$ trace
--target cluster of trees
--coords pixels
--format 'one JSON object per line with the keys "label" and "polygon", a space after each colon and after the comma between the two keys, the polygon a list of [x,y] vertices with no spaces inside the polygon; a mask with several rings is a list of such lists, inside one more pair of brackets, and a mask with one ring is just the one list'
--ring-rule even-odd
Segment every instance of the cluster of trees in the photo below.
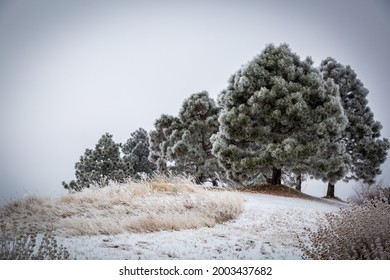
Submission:
{"label": "cluster of trees", "polygon": [[[69,189],[76,189],[72,186],[86,187],[89,182],[110,179],[120,181],[139,172],[149,173],[156,169],[160,172],[171,171],[190,174],[200,183],[210,179],[216,184],[217,173],[243,185],[250,185],[264,183],[281,184],[283,173],[295,176],[299,190],[302,179],[308,176],[328,182],[328,196],[334,196],[335,183],[341,180],[361,180],[366,183],[373,183],[377,175],[381,173],[380,166],[386,159],[389,141],[380,137],[381,124],[375,120],[367,100],[368,91],[350,66],[344,66],[331,57],[326,59],[316,68],[310,58],[302,60],[285,43],[277,47],[271,44],[229,78],[227,88],[221,92],[216,103],[206,92],[195,93],[185,100],[178,116],[163,115],[155,121],[153,130],[147,135],[146,131],[140,130],[123,146],[114,143],[108,134],[104,135],[94,150],[86,150],[85,154],[76,165],[77,180],[63,186]],[[125,156],[120,156],[120,146]]]}
{"label": "cluster of trees", "polygon": [[73,180],[68,183],[62,182],[63,187],[71,191],[79,191],[84,188],[88,188],[92,185],[106,185],[110,181],[123,182],[129,178],[135,178],[141,173],[152,174],[156,169],[156,165],[148,161],[149,151],[148,132],[142,128],[133,132],[125,144],[115,143],[112,136],[108,133],[104,134],[99,140],[94,149],[87,149],[75,165],[75,172],[76,180]]}
{"label": "cluster of trees", "polygon": [[359,179],[365,182],[373,182],[376,175],[380,174],[380,165],[385,161],[389,144],[388,139],[380,139],[381,124],[375,121],[367,100],[368,91],[351,68],[342,65],[332,58],[323,60],[319,68],[315,68],[310,58],[302,60],[285,44],[278,47],[270,45],[259,55],[240,69],[230,78],[228,87],[219,96],[221,108],[219,131],[214,139],[213,152],[232,177],[240,181],[266,180],[273,184],[280,184],[282,172],[292,172],[299,178],[304,174],[328,182],[328,196],[334,196],[334,187],[337,181],[342,180]]}
{"label": "cluster of trees", "polygon": [[217,159],[212,153],[212,147],[211,136],[218,132],[219,126],[218,118],[219,116],[219,109],[207,92],[203,91],[192,95],[184,101],[178,117],[163,115],[154,122],[155,130],[150,132],[150,153],[149,160],[156,164],[159,172],[164,172],[170,170],[179,173],[187,173],[194,177],[197,183],[201,183],[208,179],[212,179],[214,186],[216,183],[216,174],[220,174],[225,171],[219,165]]}

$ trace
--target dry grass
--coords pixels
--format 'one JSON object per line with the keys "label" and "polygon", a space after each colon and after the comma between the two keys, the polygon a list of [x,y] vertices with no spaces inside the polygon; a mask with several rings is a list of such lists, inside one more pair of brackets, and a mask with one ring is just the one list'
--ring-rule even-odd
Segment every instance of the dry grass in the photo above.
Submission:
{"label": "dry grass", "polygon": [[377,199],[365,200],[360,204],[352,204],[350,208],[341,209],[338,213],[328,213],[326,216],[326,222],[314,231],[307,229],[308,235],[310,242],[308,243],[301,241],[300,246],[304,253],[304,258],[308,259],[323,260],[344,260],[348,259],[355,260],[359,259],[362,260],[390,260],[390,205],[385,197]]}
{"label": "dry grass", "polygon": [[122,184],[112,184],[102,188],[85,189],[80,192],[67,194],[57,199],[47,199],[30,196],[18,201],[14,201],[0,208],[0,218],[6,231],[17,233],[23,232],[23,225],[27,223],[34,225],[38,232],[46,232],[48,225],[57,234],[69,236],[86,235],[109,235],[127,232],[150,232],[164,230],[178,230],[202,227],[210,227],[237,217],[243,210],[243,201],[239,194],[225,191],[208,191],[199,186],[193,184],[190,180],[179,177],[171,177],[157,176],[152,179],[137,181],[132,181]]}
{"label": "dry grass", "polygon": [[360,182],[354,187],[355,194],[351,197],[351,201],[357,204],[364,204],[362,203],[366,200],[380,199],[383,195],[387,200],[390,205],[390,187],[383,186],[380,184],[368,184]]}

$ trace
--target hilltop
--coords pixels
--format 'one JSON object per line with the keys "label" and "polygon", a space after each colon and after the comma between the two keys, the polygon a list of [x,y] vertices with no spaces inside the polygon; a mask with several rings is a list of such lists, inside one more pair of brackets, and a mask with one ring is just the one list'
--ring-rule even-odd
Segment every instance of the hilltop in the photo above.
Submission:
{"label": "hilltop", "polygon": [[26,224],[33,224],[38,232],[43,232],[49,226],[53,230],[59,243],[68,249],[71,258],[82,259],[300,259],[302,254],[298,246],[298,235],[303,241],[307,237],[304,228],[315,228],[322,222],[325,213],[338,211],[345,203],[312,197],[298,192],[285,186],[269,186],[255,187],[244,191],[208,190],[185,181],[169,182],[163,180],[159,182],[149,182],[129,183],[125,185],[116,185],[98,189],[88,189],[79,193],[69,194],[55,200],[33,197],[28,197],[23,200],[12,202],[0,208],[0,216],[3,224],[11,225],[17,223],[24,226],[17,229],[18,233],[26,229]]}

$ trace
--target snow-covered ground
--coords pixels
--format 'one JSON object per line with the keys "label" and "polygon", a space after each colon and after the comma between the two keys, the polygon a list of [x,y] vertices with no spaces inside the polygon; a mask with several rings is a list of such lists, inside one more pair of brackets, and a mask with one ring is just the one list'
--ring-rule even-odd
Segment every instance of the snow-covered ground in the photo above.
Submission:
{"label": "snow-covered ground", "polygon": [[304,227],[314,227],[323,220],[323,215],[327,212],[337,211],[347,205],[341,202],[324,200],[311,200],[254,193],[242,193],[245,209],[238,219],[221,224],[211,228],[201,228],[192,230],[174,231],[170,232],[166,231],[139,234],[130,233],[108,236],[88,236],[64,238],[59,238],[60,243],[67,247],[73,258],[80,259],[96,259],[100,260],[117,259],[153,259],[160,260],[169,259],[196,260],[219,259],[229,260],[234,259],[301,259],[301,252],[298,246],[298,236],[305,238]]}

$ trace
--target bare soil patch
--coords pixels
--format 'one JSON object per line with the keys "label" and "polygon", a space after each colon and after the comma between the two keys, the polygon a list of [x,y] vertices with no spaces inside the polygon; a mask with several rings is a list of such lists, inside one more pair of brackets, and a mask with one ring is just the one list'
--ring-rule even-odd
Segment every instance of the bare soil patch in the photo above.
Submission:
{"label": "bare soil patch", "polygon": [[285,185],[281,185],[263,184],[264,185],[259,185],[247,187],[243,187],[238,190],[245,192],[259,193],[273,195],[286,197],[290,197],[306,199],[313,200],[320,200],[319,198],[308,195],[293,188]]}

